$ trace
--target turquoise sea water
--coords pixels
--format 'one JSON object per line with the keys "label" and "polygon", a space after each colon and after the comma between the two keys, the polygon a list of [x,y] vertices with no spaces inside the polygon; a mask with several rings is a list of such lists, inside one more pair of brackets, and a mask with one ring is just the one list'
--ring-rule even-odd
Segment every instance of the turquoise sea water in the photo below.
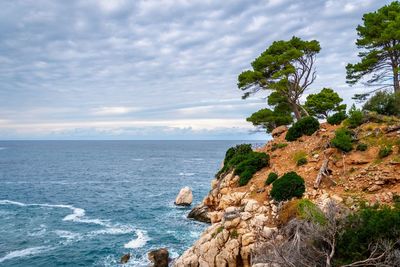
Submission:
{"label": "turquoise sea water", "polygon": [[194,190],[194,204],[200,202],[210,188],[210,182],[220,165],[227,148],[242,142],[238,141],[0,141],[0,266],[118,266],[119,259],[125,253],[131,252],[132,256],[128,266],[147,266],[147,252],[153,248],[168,247],[172,257],[178,256],[196,240],[206,225],[189,220],[185,217],[191,208],[180,208],[173,205],[174,198],[182,186],[189,186]]}

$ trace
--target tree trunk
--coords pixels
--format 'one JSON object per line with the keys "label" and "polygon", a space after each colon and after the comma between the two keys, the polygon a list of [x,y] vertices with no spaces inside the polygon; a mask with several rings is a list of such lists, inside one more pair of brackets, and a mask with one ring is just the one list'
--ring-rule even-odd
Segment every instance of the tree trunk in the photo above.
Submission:
{"label": "tree trunk", "polygon": [[399,73],[398,66],[394,66],[393,68],[394,80],[393,79],[394,85],[394,91],[395,93],[399,93],[400,91],[399,77]]}
{"label": "tree trunk", "polygon": [[292,111],[294,112],[297,122],[300,118],[301,120],[302,115],[301,117],[301,113],[297,104],[295,103],[290,103],[291,105]]}

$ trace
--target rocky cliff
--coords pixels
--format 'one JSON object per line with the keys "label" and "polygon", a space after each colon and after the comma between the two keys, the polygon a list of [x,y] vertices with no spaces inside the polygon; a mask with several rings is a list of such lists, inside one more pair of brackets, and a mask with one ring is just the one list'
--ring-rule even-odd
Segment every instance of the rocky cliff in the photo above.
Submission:
{"label": "rocky cliff", "polygon": [[[334,201],[351,209],[356,209],[361,201],[371,204],[378,202],[391,203],[394,195],[400,193],[400,121],[395,119],[389,123],[381,121],[366,123],[354,130],[355,140],[369,145],[365,151],[354,150],[348,153],[344,153],[337,149],[330,146],[330,141],[334,136],[338,127],[327,124],[322,124],[320,129],[311,136],[305,136],[294,142],[285,142],[285,128],[280,128],[273,132],[274,139],[270,141],[257,151],[271,154],[271,165],[256,173],[246,186],[238,186],[238,177],[231,172],[211,182],[211,190],[199,206],[190,213],[192,217],[199,216],[201,221],[209,221],[211,224],[201,236],[197,242],[175,261],[174,266],[219,266],[252,266],[252,252],[259,240],[267,238],[274,234],[278,229],[280,212],[284,202],[279,203],[271,199],[269,193],[272,185],[266,185],[265,181],[269,173],[273,171],[281,175],[290,171],[295,171],[305,179],[306,191],[303,197],[309,199],[323,208],[328,201]],[[393,152],[385,157],[378,157],[380,148],[389,144]],[[308,160],[306,164],[298,166],[295,156],[300,153]],[[257,264],[257,266],[270,266]]]}

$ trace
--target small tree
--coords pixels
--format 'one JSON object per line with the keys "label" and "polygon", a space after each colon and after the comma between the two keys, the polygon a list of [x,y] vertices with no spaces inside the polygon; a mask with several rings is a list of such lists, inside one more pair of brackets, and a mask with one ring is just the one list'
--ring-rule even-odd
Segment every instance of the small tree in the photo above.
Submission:
{"label": "small tree", "polygon": [[400,92],[399,76],[400,56],[400,3],[395,1],[379,9],[378,11],[364,14],[363,19],[363,25],[357,26],[357,31],[359,38],[356,42],[358,47],[364,49],[359,55],[361,62],[354,64],[348,64],[346,68],[347,70],[347,82],[351,84],[356,83],[365,77],[369,77],[366,83],[370,85],[379,85],[378,90],[384,88],[393,87],[395,92]]}
{"label": "small tree", "polygon": [[374,111],[378,113],[378,114],[387,115],[391,115],[400,116],[400,93],[395,93],[395,94],[382,91],[383,92],[378,92],[367,101],[363,107],[363,110]]}
{"label": "small tree", "polygon": [[269,95],[268,100],[268,105],[274,108],[273,110],[266,108],[258,111],[254,113],[249,117],[246,120],[253,123],[253,125],[264,130],[271,133],[273,129],[279,126],[283,125],[287,125],[293,122],[292,114],[290,106],[285,97],[276,92],[274,92]]}
{"label": "small tree", "polygon": [[242,72],[238,77],[238,87],[245,92],[242,98],[246,98],[252,94],[257,92],[262,89],[275,91],[286,98],[297,119],[302,118],[302,112],[308,116],[307,112],[302,108],[299,102],[300,98],[306,89],[313,83],[316,78],[315,65],[314,67],[316,54],[320,51],[319,42],[315,40],[309,41],[304,41],[297,37],[293,37],[290,41],[276,41],[251,63],[253,69]]}
{"label": "small tree", "polygon": [[329,88],[323,88],[319,93],[315,94],[311,94],[307,96],[307,100],[304,105],[310,115],[312,115],[322,119],[327,119],[330,113],[335,111],[338,112],[342,112],[346,110],[346,105],[341,103],[343,100],[336,92]]}

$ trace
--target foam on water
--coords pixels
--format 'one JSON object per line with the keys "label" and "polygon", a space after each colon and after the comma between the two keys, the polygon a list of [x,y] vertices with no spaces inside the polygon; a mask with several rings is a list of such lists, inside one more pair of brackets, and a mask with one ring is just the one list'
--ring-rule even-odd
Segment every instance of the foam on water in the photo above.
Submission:
{"label": "foam on water", "polygon": [[9,260],[15,258],[26,257],[41,253],[47,251],[51,249],[51,247],[47,246],[36,246],[38,247],[33,247],[25,249],[20,250],[12,251],[5,255],[4,257],[0,258],[0,263],[5,262],[3,261]]}
{"label": "foam on water", "polygon": [[139,248],[145,246],[146,244],[150,239],[147,235],[147,233],[146,231],[137,229],[135,231],[136,236],[138,237],[130,241],[123,246],[126,248],[132,248],[130,249]]}
{"label": "foam on water", "polygon": [[104,234],[115,235],[119,235],[126,234],[134,232],[134,228],[132,226],[128,225],[114,225],[116,226],[111,226],[105,229],[98,230],[94,231],[92,231],[87,235],[92,236],[94,236]]}
{"label": "foam on water", "polygon": [[180,172],[179,175],[182,176],[192,176],[196,174],[197,173],[184,172]]}

